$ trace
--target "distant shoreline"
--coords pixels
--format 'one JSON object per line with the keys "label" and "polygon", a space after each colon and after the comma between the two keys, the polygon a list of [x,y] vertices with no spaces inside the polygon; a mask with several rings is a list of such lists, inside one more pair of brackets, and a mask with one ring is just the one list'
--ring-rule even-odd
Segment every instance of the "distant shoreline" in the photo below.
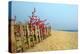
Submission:
{"label": "distant shoreline", "polygon": [[78,30],[61,30],[53,29],[56,31],[61,31],[72,32],[78,32]]}
{"label": "distant shoreline", "polygon": [[78,30],[61,30],[63,31],[74,32],[78,32]]}

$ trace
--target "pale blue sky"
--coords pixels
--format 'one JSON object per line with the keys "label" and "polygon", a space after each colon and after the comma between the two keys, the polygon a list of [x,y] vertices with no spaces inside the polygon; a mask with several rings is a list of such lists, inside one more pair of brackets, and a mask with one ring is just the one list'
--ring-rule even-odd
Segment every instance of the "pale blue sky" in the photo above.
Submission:
{"label": "pale blue sky", "polygon": [[12,17],[16,15],[17,19],[17,21],[22,21],[30,19],[28,17],[29,15],[30,17],[32,13],[31,13],[35,7],[36,9],[36,15],[43,20],[46,19],[47,19],[47,23],[48,22],[51,24],[52,28],[56,29],[67,30],[77,30],[78,28],[77,29],[78,25],[77,26],[78,22],[77,24],[78,19],[78,15],[77,17],[78,13],[78,9],[77,5],[62,4],[56,4],[52,3],[54,4],[50,3],[52,4],[48,3],[43,3],[29,2],[12,2]]}

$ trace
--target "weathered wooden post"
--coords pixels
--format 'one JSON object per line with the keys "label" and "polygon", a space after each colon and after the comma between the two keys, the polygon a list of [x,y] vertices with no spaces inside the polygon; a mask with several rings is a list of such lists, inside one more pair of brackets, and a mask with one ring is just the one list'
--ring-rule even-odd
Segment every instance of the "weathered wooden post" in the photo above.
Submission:
{"label": "weathered wooden post", "polygon": [[36,15],[35,17],[35,11],[36,13],[35,7],[33,13],[32,11],[32,16],[30,18],[30,24],[31,28],[30,29],[30,33],[33,33],[31,35],[33,39],[33,44],[35,45],[38,41],[37,35],[38,37],[37,29],[38,31],[36,23],[37,17]]}
{"label": "weathered wooden post", "polygon": [[22,37],[23,47],[23,51],[26,51],[24,50],[28,48],[28,39],[27,35],[28,37],[27,28],[27,24],[22,24],[21,27],[21,31]]}
{"label": "weathered wooden post", "polygon": [[35,24],[34,29],[34,42],[35,44],[38,43],[37,34],[37,26]]}
{"label": "weathered wooden post", "polygon": [[29,33],[28,40],[29,48],[33,47],[34,45],[33,40],[34,42],[33,34],[32,27],[31,23],[28,23],[28,35]]}
{"label": "weathered wooden post", "polygon": [[23,45],[22,40],[22,36],[23,36],[21,24],[19,23],[17,23],[15,28],[16,30],[15,34],[16,42],[16,52],[23,52],[23,48],[22,43]]}
{"label": "weathered wooden post", "polygon": [[30,40],[31,30],[30,32],[31,28],[30,24],[29,22],[27,26],[28,32],[28,46],[30,49],[30,42],[31,44]]}
{"label": "weathered wooden post", "polygon": [[48,36],[51,36],[51,26],[48,22],[47,29]]}
{"label": "weathered wooden post", "polygon": [[51,26],[49,26],[49,36],[51,36]]}
{"label": "weathered wooden post", "polygon": [[30,26],[28,22],[27,24],[27,39],[28,49],[30,46]]}

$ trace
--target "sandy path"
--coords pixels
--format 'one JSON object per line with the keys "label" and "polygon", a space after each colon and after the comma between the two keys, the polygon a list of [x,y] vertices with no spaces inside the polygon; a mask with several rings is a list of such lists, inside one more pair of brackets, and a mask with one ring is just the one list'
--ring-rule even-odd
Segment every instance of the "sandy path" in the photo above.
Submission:
{"label": "sandy path", "polygon": [[52,31],[52,36],[50,36],[41,42],[31,49],[26,50],[29,52],[30,51],[44,51],[53,50],[57,50],[70,49],[76,49],[78,44],[77,45],[77,41],[78,37],[77,38],[78,34],[77,32],[71,32],[57,31]]}

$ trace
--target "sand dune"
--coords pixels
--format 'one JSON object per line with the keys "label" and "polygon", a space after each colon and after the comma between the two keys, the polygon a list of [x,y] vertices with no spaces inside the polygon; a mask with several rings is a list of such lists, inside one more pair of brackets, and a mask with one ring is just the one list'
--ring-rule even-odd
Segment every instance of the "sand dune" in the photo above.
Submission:
{"label": "sand dune", "polygon": [[78,48],[78,32],[73,32],[59,31],[52,31],[51,33],[53,34],[38,44],[34,47],[30,49],[27,50],[28,52],[33,51],[42,51],[55,50],[62,50],[66,49],[64,50],[69,49],[74,49]]}

